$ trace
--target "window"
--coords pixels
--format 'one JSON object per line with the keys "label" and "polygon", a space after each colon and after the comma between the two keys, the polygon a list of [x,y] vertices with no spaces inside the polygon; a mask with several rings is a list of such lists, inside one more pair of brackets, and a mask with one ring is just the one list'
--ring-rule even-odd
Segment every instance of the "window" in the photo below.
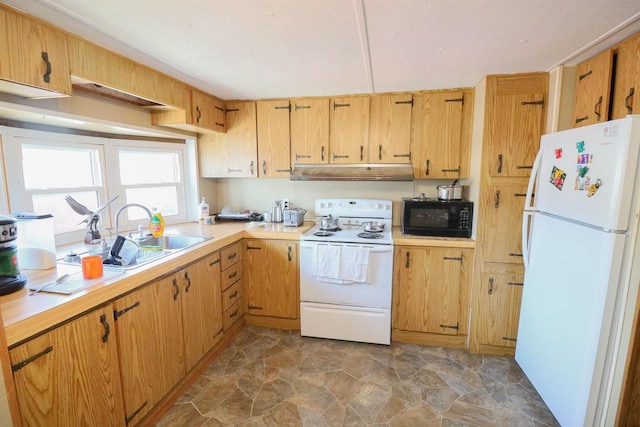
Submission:
{"label": "window", "polygon": [[[137,203],[149,208],[157,207],[168,224],[186,221],[188,216],[186,206],[191,193],[186,185],[189,170],[187,144],[113,139],[52,133],[0,127],[2,135],[10,213],[26,212],[49,213],[53,215],[57,244],[82,241],[87,228],[84,216],[74,212],[64,199],[68,194],[92,211],[96,209],[114,196],[119,196],[101,215],[99,230],[103,237],[110,237],[110,229],[115,228],[115,215],[118,209],[126,204]],[[148,228],[148,215],[143,209],[132,207],[122,212],[118,219],[120,231],[134,230],[140,224]]]}

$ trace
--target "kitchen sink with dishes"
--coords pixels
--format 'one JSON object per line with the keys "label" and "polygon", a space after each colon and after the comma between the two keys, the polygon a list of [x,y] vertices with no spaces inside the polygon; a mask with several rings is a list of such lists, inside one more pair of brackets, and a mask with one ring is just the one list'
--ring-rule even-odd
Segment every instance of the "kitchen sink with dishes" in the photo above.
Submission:
{"label": "kitchen sink with dishes", "polygon": [[[165,235],[158,237],[149,237],[143,240],[139,239],[135,241],[119,237],[113,244],[96,250],[92,250],[80,255],[69,255],[58,261],[64,264],[79,265],[81,262],[81,256],[92,255],[98,255],[102,257],[103,263],[105,268],[127,269],[132,269],[213,238],[209,236],[183,235]],[[128,257],[118,256],[124,252],[120,248],[128,247]]]}

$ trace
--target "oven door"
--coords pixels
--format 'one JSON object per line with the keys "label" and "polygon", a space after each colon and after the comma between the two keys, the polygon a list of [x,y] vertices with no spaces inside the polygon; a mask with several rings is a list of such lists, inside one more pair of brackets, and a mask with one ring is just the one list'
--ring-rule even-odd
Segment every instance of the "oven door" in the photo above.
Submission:
{"label": "oven door", "polygon": [[[318,242],[300,242],[300,297],[302,302],[326,303],[390,309],[391,303],[393,264],[393,245],[356,245],[369,248],[369,283],[356,283],[342,284],[323,281],[314,276],[314,248],[318,245],[327,245],[328,243]],[[353,246],[353,244],[329,243],[334,246],[347,245]]]}

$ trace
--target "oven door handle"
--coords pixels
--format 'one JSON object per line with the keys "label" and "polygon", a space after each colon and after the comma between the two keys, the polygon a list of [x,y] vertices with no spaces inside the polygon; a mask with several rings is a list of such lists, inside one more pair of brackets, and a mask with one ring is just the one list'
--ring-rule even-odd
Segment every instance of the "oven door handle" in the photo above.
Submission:
{"label": "oven door handle", "polygon": [[[329,243],[333,246],[363,246],[369,248],[369,253],[380,253],[393,252],[393,245],[361,245],[350,243]],[[317,242],[300,242],[300,249],[307,248],[312,249],[319,245],[327,245],[327,243]]]}

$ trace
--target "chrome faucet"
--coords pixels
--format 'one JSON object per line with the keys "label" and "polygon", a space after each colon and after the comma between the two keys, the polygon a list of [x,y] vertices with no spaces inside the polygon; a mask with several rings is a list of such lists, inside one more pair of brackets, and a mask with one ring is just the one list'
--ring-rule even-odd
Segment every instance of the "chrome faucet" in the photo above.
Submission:
{"label": "chrome faucet", "polygon": [[115,215],[115,236],[117,237],[119,234],[119,216],[122,211],[129,207],[138,207],[144,210],[145,210],[148,215],[150,220],[151,220],[152,216],[152,214],[150,210],[146,207],[140,204],[136,203],[128,203],[130,204],[126,204],[119,208]]}

